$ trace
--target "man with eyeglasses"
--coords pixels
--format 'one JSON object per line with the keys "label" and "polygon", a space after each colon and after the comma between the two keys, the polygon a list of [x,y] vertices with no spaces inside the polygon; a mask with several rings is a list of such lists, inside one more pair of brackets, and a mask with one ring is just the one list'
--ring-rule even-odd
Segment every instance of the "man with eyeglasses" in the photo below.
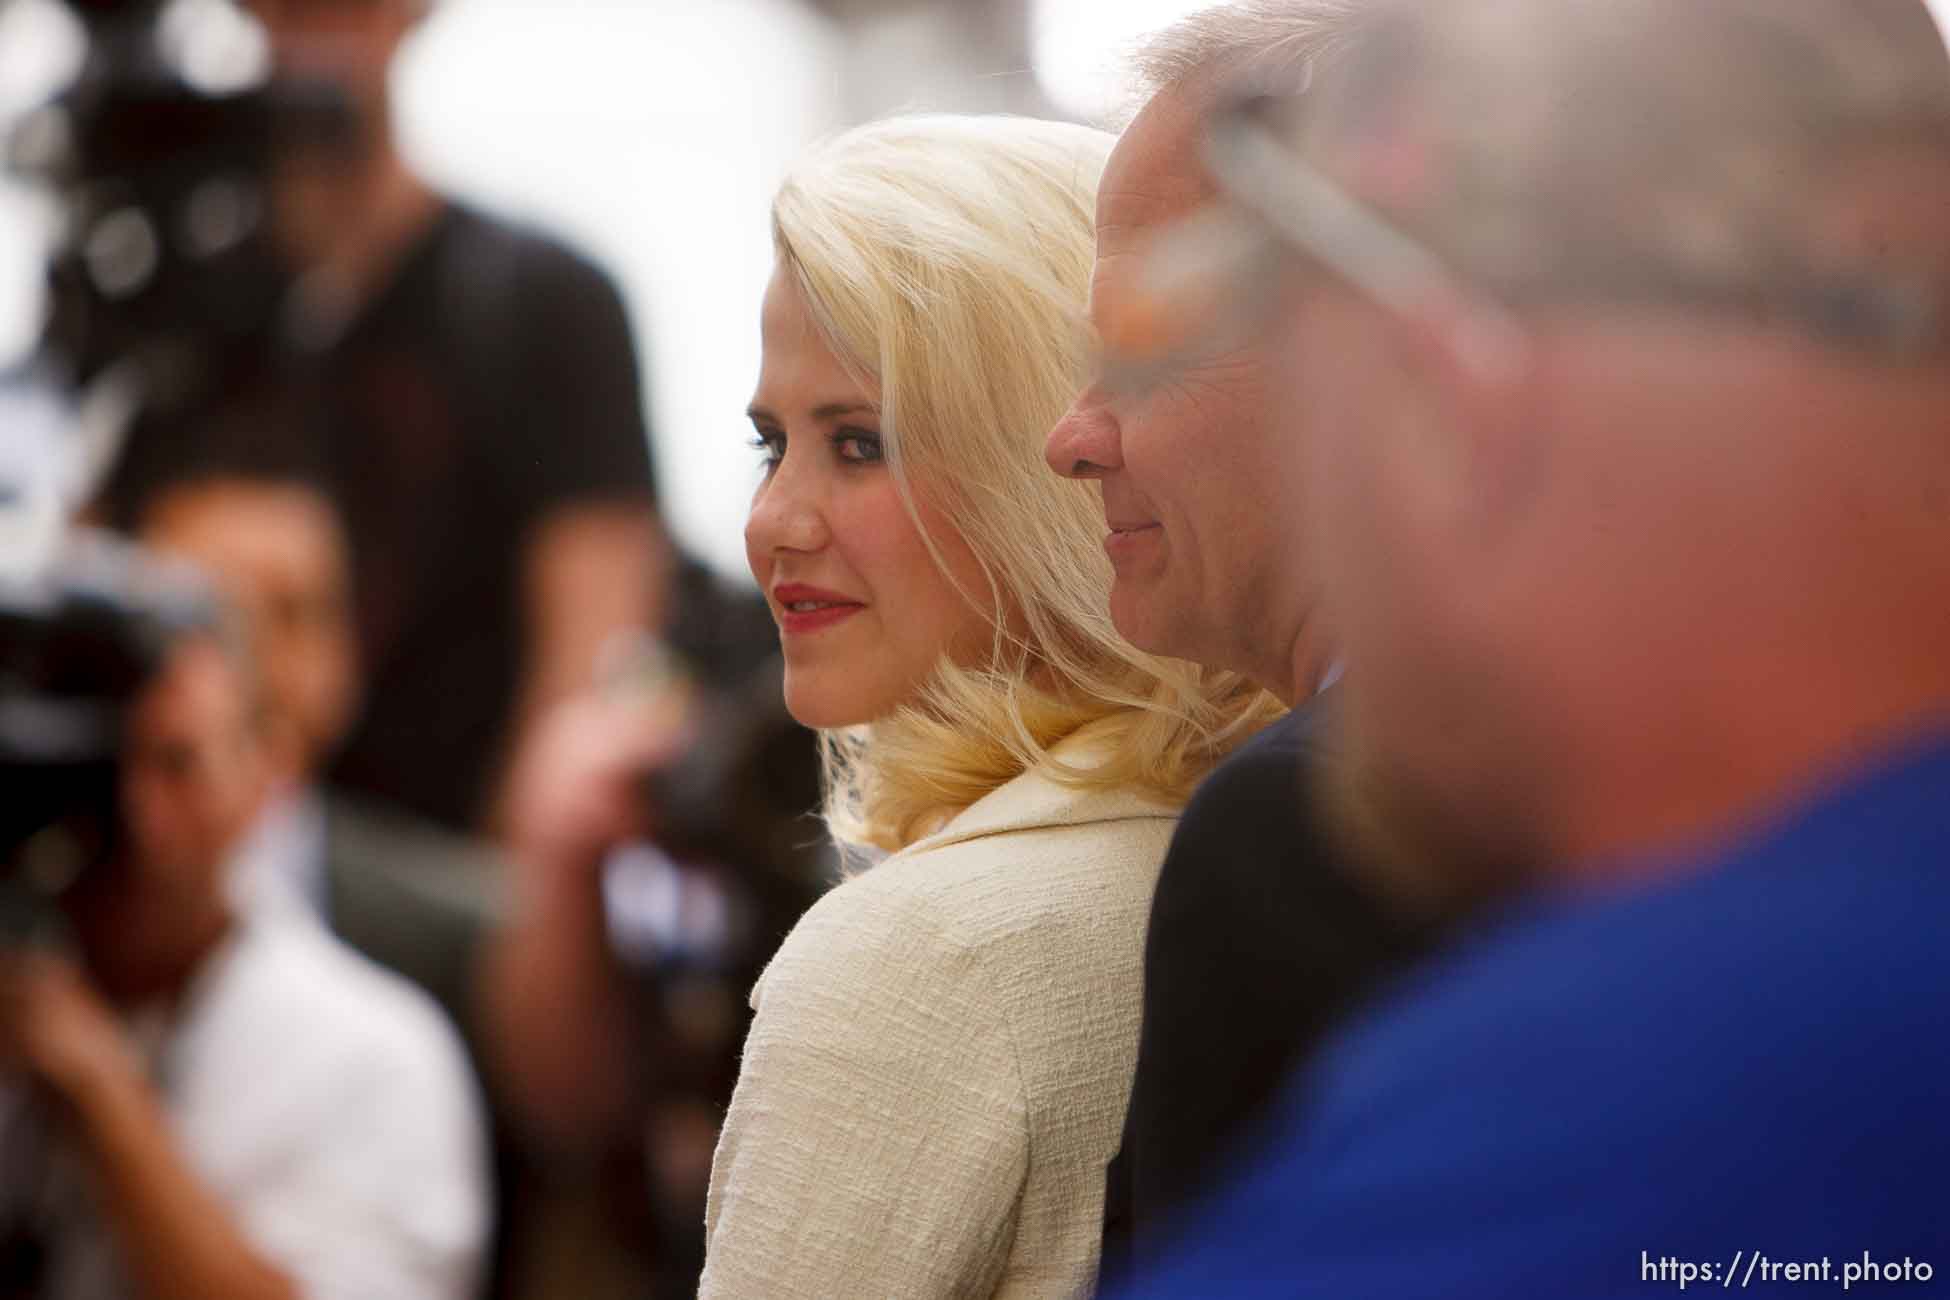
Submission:
{"label": "man with eyeglasses", "polygon": [[1159,876],[1147,938],[1142,1036],[1120,1152],[1107,1171],[1103,1276],[1113,1279],[1164,1248],[1172,1221],[1230,1167],[1261,1111],[1323,1030],[1428,943],[1432,900],[1386,889],[1329,837],[1302,794],[1303,774],[1321,768],[1333,644],[1319,617],[1293,502],[1298,445],[1277,421],[1268,398],[1282,383],[1278,358],[1254,336],[1124,365],[1133,336],[1187,325],[1175,302],[1167,321],[1148,315],[1160,289],[1138,273],[1157,234],[1208,203],[1217,191],[1199,152],[1203,112],[1238,84],[1295,85],[1339,43],[1353,7],[1345,0],[1260,0],[1208,9],[1155,36],[1136,63],[1149,99],[1116,146],[1099,192],[1091,319],[1105,346],[1104,368],[1048,437],[1047,456],[1055,471],[1100,484],[1114,576],[1109,608],[1120,631],[1141,647],[1241,674],[1297,708],[1240,748],[1201,788],[1186,810]]}
{"label": "man with eyeglasses", "polygon": [[1950,1259],[1944,1171],[1950,1154],[1950,944],[1950,349],[1950,60],[1921,0],[1484,0],[1468,5],[1378,0],[1304,107],[1241,103],[1210,116],[1205,154],[1226,201],[1136,272],[1158,298],[1121,363],[1155,372],[1215,337],[1259,335],[1287,372],[1275,406],[1303,453],[1298,510],[1347,670],[1338,692],[1348,754],[1336,804],[1463,890],[1509,900],[1329,1043],[1281,1108],[1254,1169],[1202,1215],[1177,1259],[1130,1292],[1135,1296],[1616,1296],[1694,1284],[1746,1291],[1895,1283],[1931,1295]]}

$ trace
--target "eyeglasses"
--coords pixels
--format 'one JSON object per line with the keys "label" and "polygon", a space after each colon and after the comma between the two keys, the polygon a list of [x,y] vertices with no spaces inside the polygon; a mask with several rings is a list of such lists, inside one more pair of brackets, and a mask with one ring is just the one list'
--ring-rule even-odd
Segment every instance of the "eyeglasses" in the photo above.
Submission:
{"label": "eyeglasses", "polygon": [[1203,156],[1221,200],[1165,231],[1144,254],[1134,291],[1102,313],[1099,343],[1101,383],[1138,390],[1246,343],[1265,329],[1299,258],[1421,329],[1477,374],[1509,373],[1526,352],[1526,330],[1507,304],[1522,299],[1676,306],[1791,324],[1828,342],[1889,357],[1928,355],[1950,343],[1950,311],[1944,287],[1927,278],[1851,267],[1770,273],[1763,280],[1735,269],[1722,273],[1683,266],[1681,259],[1638,255],[1513,286],[1499,296],[1300,158],[1287,143],[1296,97],[1257,95],[1229,101],[1208,119]]}
{"label": "eyeglasses", "polygon": [[1514,365],[1525,349],[1523,328],[1507,310],[1463,280],[1440,256],[1300,159],[1283,141],[1282,117],[1293,98],[1259,95],[1237,98],[1214,112],[1207,124],[1202,157],[1221,194],[1220,201],[1165,230],[1143,254],[1133,291],[1105,312],[1098,339],[1102,381],[1114,387],[1139,389],[1245,343],[1266,326],[1288,281],[1296,254],[1393,313],[1422,325],[1468,365],[1496,372]]}

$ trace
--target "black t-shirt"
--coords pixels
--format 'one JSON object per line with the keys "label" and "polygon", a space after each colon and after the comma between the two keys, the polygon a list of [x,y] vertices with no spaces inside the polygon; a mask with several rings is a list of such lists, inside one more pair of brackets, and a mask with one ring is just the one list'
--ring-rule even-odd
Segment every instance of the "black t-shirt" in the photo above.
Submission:
{"label": "black t-shirt", "polygon": [[357,617],[365,680],[365,707],[329,778],[338,788],[387,801],[459,830],[477,821],[491,776],[503,756],[525,654],[521,559],[537,523],[557,508],[602,499],[655,499],[637,366],[628,320],[615,290],[599,271],[547,239],[450,207],[421,238],[390,284],[319,364],[330,466],[354,551]]}
{"label": "black t-shirt", "polygon": [[1114,1282],[1165,1247],[1177,1217],[1228,1163],[1296,1063],[1349,1008],[1428,945],[1431,934],[1388,909],[1360,885],[1310,811],[1301,786],[1307,766],[1325,761],[1321,701],[1316,700],[1266,728],[1220,766],[1187,804],[1161,869],[1147,935],[1142,1031],[1121,1149],[1107,1171],[1103,1277]]}

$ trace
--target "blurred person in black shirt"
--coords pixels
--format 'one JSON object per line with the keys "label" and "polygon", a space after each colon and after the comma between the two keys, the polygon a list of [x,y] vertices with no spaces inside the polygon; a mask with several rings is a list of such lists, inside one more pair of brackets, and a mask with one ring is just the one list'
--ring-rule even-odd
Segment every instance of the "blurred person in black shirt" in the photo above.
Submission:
{"label": "blurred person in black shirt", "polygon": [[335,783],[460,830],[495,825],[499,775],[544,707],[588,682],[600,647],[619,631],[657,625],[666,566],[630,327],[617,294],[603,274],[557,245],[451,204],[410,173],[392,138],[387,78],[394,53],[426,8],[416,0],[251,0],[272,41],[276,77],[288,88],[320,86],[350,107],[342,127],[293,142],[278,157],[271,189],[275,239],[298,273],[285,315],[285,336],[311,359],[353,555],[359,643],[367,674],[365,707],[331,773]]}

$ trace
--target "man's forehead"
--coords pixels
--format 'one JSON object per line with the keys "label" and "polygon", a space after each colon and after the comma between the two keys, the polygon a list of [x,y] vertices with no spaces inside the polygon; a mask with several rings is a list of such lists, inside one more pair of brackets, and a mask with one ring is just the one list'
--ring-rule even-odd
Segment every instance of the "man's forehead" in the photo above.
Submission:
{"label": "man's forehead", "polygon": [[1201,148],[1204,112],[1211,99],[1210,93],[1179,88],[1163,92],[1147,104],[1127,129],[1108,162],[1098,193],[1096,229],[1100,252],[1127,248],[1152,234],[1159,227],[1182,218],[1212,198],[1217,191],[1202,161]]}

